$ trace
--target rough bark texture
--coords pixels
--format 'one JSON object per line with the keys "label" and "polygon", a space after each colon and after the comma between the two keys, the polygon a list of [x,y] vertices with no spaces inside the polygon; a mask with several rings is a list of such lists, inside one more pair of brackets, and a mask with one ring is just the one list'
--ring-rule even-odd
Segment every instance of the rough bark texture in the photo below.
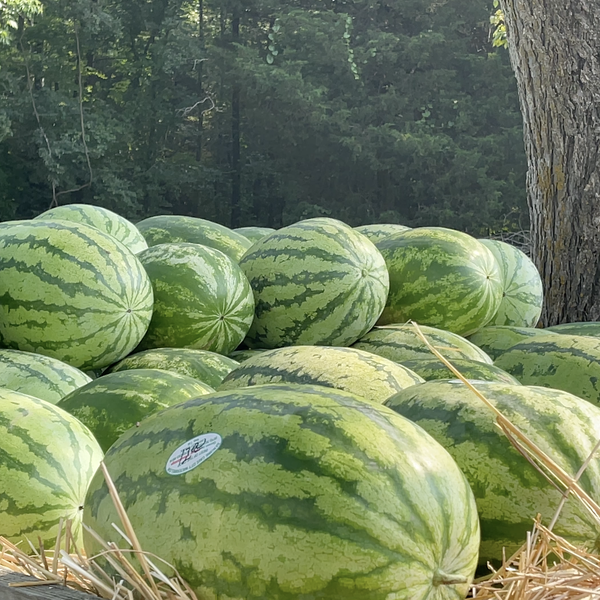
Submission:
{"label": "rough bark texture", "polygon": [[527,178],[528,195],[533,243],[533,256],[542,276],[546,295],[542,321],[546,325],[566,322],[600,320],[600,167],[599,156],[600,134],[600,7],[597,0],[503,0],[510,56],[517,81],[524,124],[524,136],[529,168]]}

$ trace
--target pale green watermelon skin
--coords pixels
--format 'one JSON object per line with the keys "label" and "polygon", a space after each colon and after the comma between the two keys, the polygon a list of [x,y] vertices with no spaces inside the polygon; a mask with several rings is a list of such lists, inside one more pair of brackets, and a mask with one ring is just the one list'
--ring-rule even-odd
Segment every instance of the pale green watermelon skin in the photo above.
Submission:
{"label": "pale green watermelon skin", "polygon": [[242,235],[253,243],[272,233],[277,230],[273,228],[268,227],[250,226],[232,229],[233,231]]}
{"label": "pale green watermelon skin", "polygon": [[228,357],[240,363],[261,353],[267,350],[265,349],[239,349],[229,353]]}
{"label": "pale green watermelon skin", "polygon": [[355,230],[366,236],[368,238],[376,245],[380,241],[390,235],[409,230],[410,228],[406,226],[398,224],[370,224],[368,225],[363,225],[355,227]]}
{"label": "pale green watermelon skin", "polygon": [[44,400],[54,405],[66,395],[91,381],[90,377],[78,369],[56,359],[39,354],[9,349],[0,349],[0,387],[5,388]]}
{"label": "pale green watermelon skin", "polygon": [[57,405],[78,419],[90,429],[104,452],[125,432],[150,415],[173,405],[214,392],[212,387],[188,376],[159,369],[137,369],[104,375],[67,395]]}
{"label": "pale green watermelon skin", "polygon": [[154,292],[154,312],[147,332],[137,350],[168,347],[201,349],[226,354],[236,349],[248,332],[254,316],[254,298],[248,281],[237,263],[221,251],[197,244],[173,243],[154,246],[142,252],[138,256],[151,281]]}
{"label": "pale green watermelon skin", "polygon": [[379,356],[353,348],[316,346],[295,346],[278,349],[268,350],[248,360],[227,375],[219,387],[219,391],[255,385],[262,385],[274,383],[288,383],[316,385],[344,390],[376,403],[382,403],[390,396],[407,387],[424,381],[421,377],[403,366]]}
{"label": "pale green watermelon skin", "polygon": [[[537,514],[542,514],[542,523],[549,525],[560,503],[561,493],[516,450],[497,426],[494,414],[461,382],[431,381],[402,391],[386,401],[386,405],[422,427],[449,451],[467,478],[476,497],[481,525],[480,563],[492,560],[497,566],[502,557],[502,548],[506,547],[506,557],[510,556],[523,544]],[[523,433],[572,476],[576,474],[600,438],[600,409],[573,395],[559,390],[528,386],[475,382],[475,387]],[[554,532],[578,544],[594,545],[600,530],[577,500],[570,498],[564,507]],[[600,461],[592,461],[579,482],[596,501],[600,500]]]}
{"label": "pale green watermelon skin", "polygon": [[98,206],[83,204],[70,204],[52,208],[39,215],[35,219],[59,219],[81,223],[94,227],[116,238],[135,254],[149,247],[144,238],[134,224],[111,210]]}
{"label": "pale green watermelon skin", "polygon": [[593,321],[591,322],[583,322],[565,323],[548,327],[543,330],[546,331],[562,334],[573,335],[581,335],[595,337],[600,337],[600,321]]}
{"label": "pale green watermelon skin", "polygon": [[474,334],[469,336],[468,340],[486,352],[494,361],[505,352],[513,346],[522,342],[545,338],[549,335],[555,335],[557,334],[546,329],[491,325],[483,328]]}
{"label": "pale green watermelon skin", "polygon": [[125,358],[108,369],[106,373],[111,373],[134,369],[160,369],[175,372],[198,380],[214,388],[218,387],[227,374],[239,366],[239,362],[217,353],[209,351],[185,348],[158,348],[135,353]]}
{"label": "pale green watermelon skin", "polygon": [[327,218],[315,218],[302,221],[281,229],[258,241],[239,263],[253,288],[256,305],[255,317],[244,343],[251,348],[274,348],[293,345],[349,346],[372,327],[383,310],[389,287],[389,279],[384,260],[375,246],[364,236],[338,220]]}
{"label": "pale green watermelon skin", "polygon": [[201,218],[175,215],[164,215],[147,218],[135,224],[149,246],[168,243],[191,243],[204,245],[221,251],[237,262],[252,245],[251,241],[244,236],[222,225]]}
{"label": "pale green watermelon skin", "polygon": [[[120,497],[143,548],[173,564],[200,597],[218,600],[390,600],[463,600],[476,565],[479,535],[476,511],[471,490],[450,456],[418,427],[389,410],[342,391],[315,386],[267,385],[215,393],[162,411],[121,437],[107,454],[105,464],[119,488]],[[108,541],[117,536],[110,523],[118,519],[101,476],[95,477],[87,496],[84,522]],[[167,464],[186,459],[181,446],[200,435],[220,435],[220,447],[189,471],[174,476],[166,472]],[[432,584],[443,572],[463,582]],[[88,537],[85,550],[92,555],[97,549]],[[151,517],[154,527],[144,526]]]}
{"label": "pale green watermelon skin", "polygon": [[0,230],[0,335],[6,347],[50,356],[83,370],[102,368],[120,360],[135,348],[146,332],[152,315],[153,295],[150,280],[137,257],[115,238],[88,225],[60,220],[33,220]]}
{"label": "pale green watermelon skin", "polygon": [[377,246],[384,258],[390,275],[390,290],[385,308],[377,324],[401,323],[412,320],[422,324],[444,329],[465,336],[472,334],[488,323],[497,311],[502,298],[502,280],[499,266],[492,253],[479,241],[465,233],[440,227],[421,227],[389,236],[378,242]]}
{"label": "pale green watermelon skin", "polygon": [[508,372],[525,385],[535,385],[564,390],[600,406],[600,388],[597,384],[600,380],[600,339],[592,337],[554,334],[548,337],[527,340],[511,347],[495,360],[496,366]]}
{"label": "pale green watermelon skin", "polygon": [[35,546],[39,548],[38,535],[46,548],[54,548],[60,518],[72,520],[72,532],[78,548],[82,548],[81,527],[82,509],[88,485],[103,457],[100,447],[87,427],[60,408],[44,401],[15,391],[0,388],[0,534],[13,543],[19,543],[26,553],[29,547],[25,538],[30,539]]}
{"label": "pale green watermelon skin", "polygon": [[[402,365],[405,361],[420,358],[430,358],[434,356],[431,351],[419,336],[415,327],[411,324],[391,324],[375,327],[351,347],[379,355]],[[464,338],[454,333],[436,328],[423,325],[419,328],[431,345],[450,361],[463,358],[491,364],[492,360],[483,350]]]}
{"label": "pale green watermelon skin", "polygon": [[498,240],[479,239],[494,255],[500,267],[503,283],[503,296],[496,314],[488,323],[488,325],[504,325],[522,327],[535,327],[539,321],[543,304],[543,286],[540,274],[532,260],[523,252],[514,246]]}

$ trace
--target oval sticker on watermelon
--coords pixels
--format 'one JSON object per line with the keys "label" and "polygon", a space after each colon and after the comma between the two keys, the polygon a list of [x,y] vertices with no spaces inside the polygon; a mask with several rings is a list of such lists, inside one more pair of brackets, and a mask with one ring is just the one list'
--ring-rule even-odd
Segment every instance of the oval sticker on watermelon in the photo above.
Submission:
{"label": "oval sticker on watermelon", "polygon": [[221,435],[214,433],[209,433],[197,436],[187,441],[176,449],[169,458],[166,465],[166,470],[169,475],[180,475],[190,471],[206,460],[220,447],[222,440]]}

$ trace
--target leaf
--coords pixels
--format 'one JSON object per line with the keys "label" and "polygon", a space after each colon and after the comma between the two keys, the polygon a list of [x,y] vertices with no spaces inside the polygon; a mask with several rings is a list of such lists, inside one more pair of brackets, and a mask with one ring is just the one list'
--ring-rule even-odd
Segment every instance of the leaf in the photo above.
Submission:
{"label": "leaf", "polygon": [[268,54],[266,57],[266,62],[269,64],[273,64],[274,60],[274,58],[272,54]]}
{"label": "leaf", "polygon": [[271,53],[272,52],[275,50],[275,46],[273,44],[269,44],[268,49]]}
{"label": "leaf", "polygon": [[280,25],[277,23],[275,23],[272,28],[275,33],[279,32],[280,28]]}

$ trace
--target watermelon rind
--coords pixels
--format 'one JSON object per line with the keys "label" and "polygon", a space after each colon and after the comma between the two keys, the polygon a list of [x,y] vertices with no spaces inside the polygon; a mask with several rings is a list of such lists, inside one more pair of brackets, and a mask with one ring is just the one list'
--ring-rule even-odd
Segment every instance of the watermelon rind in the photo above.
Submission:
{"label": "watermelon rind", "polygon": [[228,357],[234,360],[239,363],[243,362],[248,359],[258,355],[267,349],[240,349],[229,353]]}
{"label": "watermelon rind", "polygon": [[34,219],[58,219],[81,223],[94,227],[112,236],[121,242],[135,254],[149,247],[144,238],[134,224],[115,212],[99,206],[84,204],[70,204],[51,208],[39,215]]}
{"label": "watermelon rind", "polygon": [[143,266],[133,253],[112,236],[88,225],[61,220],[33,220],[2,229],[0,236],[0,336],[5,347],[52,356],[84,371],[105,367],[128,355],[142,339],[149,325],[153,307],[152,286]]}
{"label": "watermelon rind", "polygon": [[600,337],[600,321],[592,321],[590,322],[581,322],[565,323],[548,327],[543,330],[546,331],[562,334],[573,335],[581,335],[595,337]]}
{"label": "watermelon rind", "polygon": [[23,393],[46,401],[54,405],[66,395],[91,381],[90,377],[78,369],[56,359],[40,354],[9,349],[0,349],[0,387]]}
{"label": "watermelon rind", "polygon": [[[340,390],[305,385],[264,385],[216,393],[169,408],[152,416],[122,436],[108,452],[104,463],[119,487],[119,496],[143,548],[160,556],[175,567],[200,598],[236,600],[298,600],[317,598],[324,600],[436,600],[465,598],[475,568],[479,538],[476,510],[471,490],[451,457],[420,428],[387,409]],[[118,536],[111,524],[119,519],[101,473],[90,484],[83,521],[108,542]],[[97,553],[95,542],[89,535],[84,542],[88,556]]]}
{"label": "watermelon rind", "polygon": [[530,328],[522,327],[489,325],[483,328],[474,334],[469,336],[468,340],[486,352],[494,361],[507,350],[519,343],[536,339],[540,339],[556,334],[546,329]]}
{"label": "watermelon rind", "polygon": [[78,419],[89,428],[105,452],[127,430],[138,425],[146,417],[173,405],[214,392],[213,388],[193,378],[168,371],[157,369],[135,369],[101,376],[64,397],[57,405]]}
{"label": "watermelon rind", "polygon": [[406,226],[398,224],[393,224],[373,224],[363,225],[355,227],[355,230],[366,236],[368,238],[376,245],[380,241],[390,235],[409,230],[410,228]]}
{"label": "watermelon rind", "polygon": [[244,343],[251,348],[274,348],[293,345],[349,346],[372,328],[384,307],[389,287],[389,277],[382,256],[370,240],[339,220],[324,217],[304,220],[279,230],[258,241],[241,260],[240,264],[252,287],[256,304],[255,318]]}
{"label": "watermelon rind", "polygon": [[277,231],[273,228],[268,227],[250,226],[245,227],[234,228],[233,231],[242,235],[253,243],[275,231]]}
{"label": "watermelon rind", "polygon": [[376,403],[381,403],[390,396],[406,387],[424,382],[422,378],[407,368],[394,362],[371,353],[351,348],[318,346],[295,346],[265,351],[254,357],[250,358],[227,375],[219,387],[219,391],[255,385],[262,385],[274,383],[290,383],[316,385],[344,390]]}
{"label": "watermelon rind", "polygon": [[54,547],[61,519],[71,519],[71,532],[78,548],[82,548],[81,527],[82,510],[88,485],[103,457],[101,449],[89,429],[74,417],[55,405],[22,393],[0,388],[0,534],[15,544],[19,544],[22,550],[29,552],[28,539],[37,549],[41,543],[47,548]]}
{"label": "watermelon rind", "polygon": [[409,320],[450,331],[465,336],[473,333],[488,323],[497,311],[502,297],[502,281],[500,269],[494,256],[480,241],[465,233],[441,227],[422,227],[387,236],[376,245],[384,257],[390,276],[390,290],[385,308],[377,324],[401,323]]}
{"label": "watermelon rind", "polygon": [[[511,443],[498,426],[495,414],[470,390],[461,382],[432,381],[403,390],[386,401],[386,405],[425,429],[450,452],[467,478],[475,495],[481,523],[480,562],[493,561],[496,566],[501,562],[504,548],[506,556],[510,556],[522,546],[537,514],[541,514],[543,525],[549,525],[561,503],[564,495],[538,471]],[[490,382],[473,384],[507,419],[572,477],[576,475],[600,439],[600,409],[573,395],[559,390]],[[576,544],[593,548],[600,529],[597,523],[575,497],[569,496],[552,531]],[[600,501],[600,461],[593,460],[578,482],[596,501]]]}

